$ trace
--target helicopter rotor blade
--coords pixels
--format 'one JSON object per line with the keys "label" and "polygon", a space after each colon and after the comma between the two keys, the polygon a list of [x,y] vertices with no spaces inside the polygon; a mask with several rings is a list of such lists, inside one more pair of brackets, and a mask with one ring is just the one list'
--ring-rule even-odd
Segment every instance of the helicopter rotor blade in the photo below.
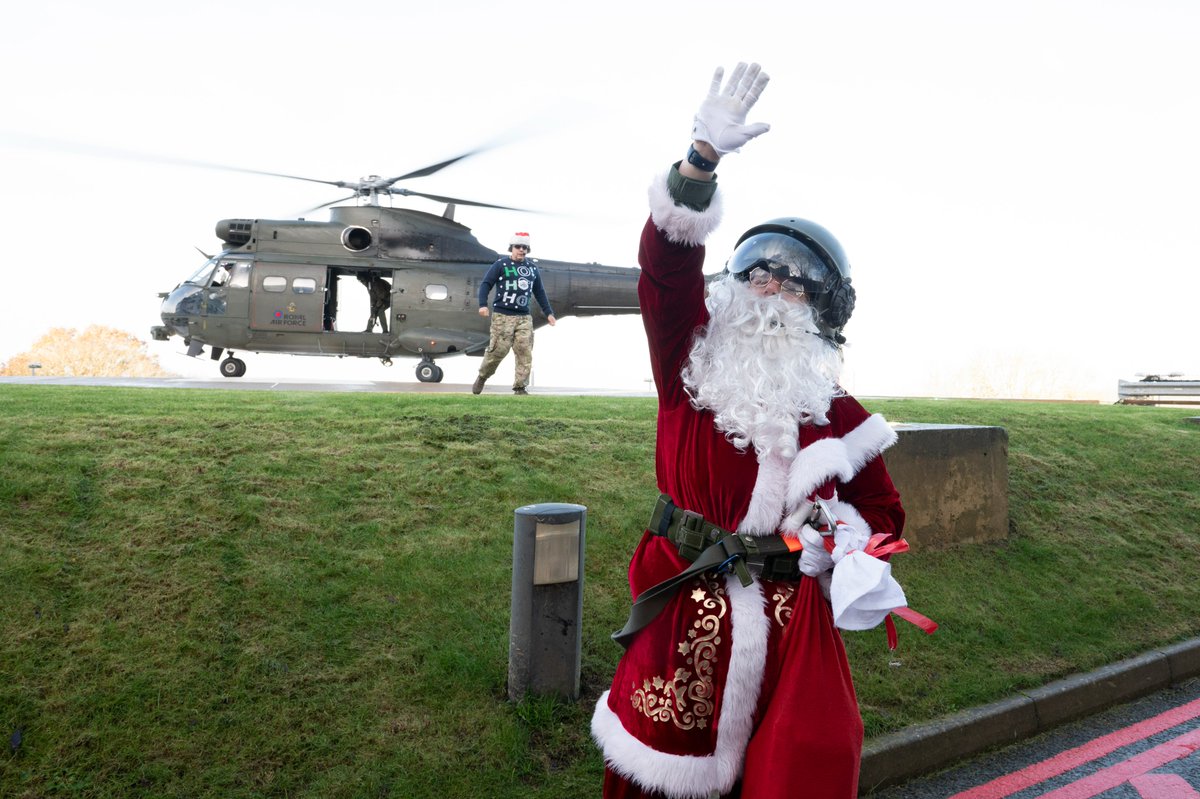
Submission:
{"label": "helicopter rotor blade", "polygon": [[492,149],[490,146],[483,146],[438,163],[395,177],[385,179],[381,182],[381,186],[390,186],[399,181],[431,175],[462,160]]}
{"label": "helicopter rotor blade", "polygon": [[529,213],[539,213],[535,210],[482,202],[426,193],[400,188],[393,188],[385,190],[390,194],[405,196],[418,196],[439,202],[505,210]]}
{"label": "helicopter rotor blade", "polygon": [[[525,138],[528,134],[528,128],[524,119],[521,124],[515,126],[494,136],[470,150],[447,160],[395,177],[387,178],[376,184],[379,188],[388,187],[397,182],[414,178],[429,176],[462,160],[511,144],[515,141]],[[501,206],[490,206],[480,203],[475,204],[487,207],[503,207]],[[538,127],[546,128],[544,124]]]}
{"label": "helicopter rotor blade", "polygon": [[424,193],[393,187],[398,181],[429,176],[460,161],[494,149],[505,142],[500,138],[440,162],[392,178],[354,181],[335,181],[235,166],[194,159],[138,152],[112,147],[83,144],[50,138],[17,134],[0,129],[0,144],[12,144],[22,147],[54,151],[72,151],[92,156],[265,176],[316,183],[352,190],[355,194],[306,209],[305,213],[322,209],[344,201],[367,195],[372,191],[394,195],[423,197],[438,202],[531,213],[542,213],[534,210]]}
{"label": "helicopter rotor blade", "polygon": [[219,165],[198,163],[197,165],[251,174],[253,174],[319,183],[333,186],[341,188],[349,188],[356,189],[360,186],[360,182],[335,181],[331,181],[279,173],[236,167],[223,166]]}
{"label": "helicopter rotor blade", "polygon": [[344,197],[309,208],[305,209],[298,213],[305,214],[335,205],[335,204],[349,200],[354,199],[359,195],[354,194],[347,197]]}
{"label": "helicopter rotor blade", "polygon": [[358,188],[358,184],[341,181],[330,181],[234,166],[194,159],[134,151],[113,147],[80,143],[46,137],[23,135],[0,130],[0,141],[22,147],[55,152],[71,152],[97,157],[205,169],[252,174],[315,182],[342,188]]}

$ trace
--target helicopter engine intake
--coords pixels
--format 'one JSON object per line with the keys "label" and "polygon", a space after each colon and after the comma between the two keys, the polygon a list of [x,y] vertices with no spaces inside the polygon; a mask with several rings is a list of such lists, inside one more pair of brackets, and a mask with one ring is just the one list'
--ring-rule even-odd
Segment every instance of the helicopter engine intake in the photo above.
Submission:
{"label": "helicopter engine intake", "polygon": [[348,226],[342,231],[341,238],[342,244],[349,250],[355,252],[360,252],[369,248],[373,242],[373,235],[369,229],[359,226]]}

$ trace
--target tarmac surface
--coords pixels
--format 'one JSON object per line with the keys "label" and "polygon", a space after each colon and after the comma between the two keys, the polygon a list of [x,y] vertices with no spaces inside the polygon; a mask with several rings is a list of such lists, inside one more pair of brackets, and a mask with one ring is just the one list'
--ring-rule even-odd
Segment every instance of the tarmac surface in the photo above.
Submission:
{"label": "tarmac surface", "polygon": [[[207,378],[61,377],[0,377],[0,384],[125,387],[276,391],[354,392],[379,393],[471,393],[471,384],[354,380],[309,380],[293,378],[279,379]],[[654,392],[617,390],[599,388],[531,386],[528,390],[531,395],[570,396],[652,397]],[[512,395],[511,386],[485,386],[483,395]]]}
{"label": "tarmac surface", "polygon": [[[873,739],[864,747],[860,780],[860,795],[869,796],[882,789],[943,768],[997,747],[1022,741],[1065,724],[1180,684],[1200,675],[1200,637],[1149,652],[1084,674],[1077,675],[974,709]],[[903,792],[887,796],[909,796]]]}
{"label": "tarmac surface", "polygon": [[1195,799],[1200,796],[1200,677],[1062,726],[1019,743],[1005,746],[935,773],[871,795],[873,799]]}

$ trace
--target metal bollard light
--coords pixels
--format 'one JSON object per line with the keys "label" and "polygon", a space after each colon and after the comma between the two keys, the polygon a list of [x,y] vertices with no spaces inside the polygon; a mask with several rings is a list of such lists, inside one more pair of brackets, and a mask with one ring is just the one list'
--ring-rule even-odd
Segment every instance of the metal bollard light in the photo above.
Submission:
{"label": "metal bollard light", "polygon": [[508,687],[509,700],[520,701],[527,693],[558,696],[572,700],[578,699],[580,692],[583,586],[586,506],[556,502],[519,507],[514,513],[514,532]]}

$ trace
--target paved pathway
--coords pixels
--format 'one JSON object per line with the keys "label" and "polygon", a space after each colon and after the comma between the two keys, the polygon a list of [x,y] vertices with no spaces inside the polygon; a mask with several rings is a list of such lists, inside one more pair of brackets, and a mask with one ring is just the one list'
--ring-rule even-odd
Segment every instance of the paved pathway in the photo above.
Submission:
{"label": "paved pathway", "polygon": [[991,754],[973,759],[946,771],[870,795],[880,799],[1158,799],[1200,799],[1200,679],[1194,679],[1139,700],[1109,710]]}

